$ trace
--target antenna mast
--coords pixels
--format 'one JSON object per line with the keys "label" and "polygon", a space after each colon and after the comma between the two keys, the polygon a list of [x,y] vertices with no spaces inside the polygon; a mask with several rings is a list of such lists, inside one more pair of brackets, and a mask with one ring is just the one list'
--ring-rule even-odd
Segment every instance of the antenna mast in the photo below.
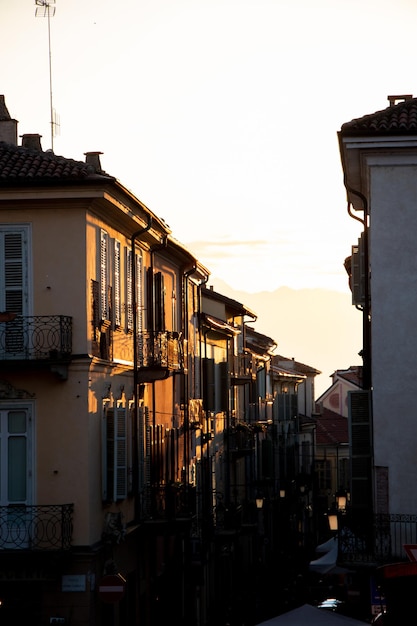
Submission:
{"label": "antenna mast", "polygon": [[57,126],[55,112],[53,108],[52,81],[52,61],[51,46],[50,23],[50,17],[54,17],[56,8],[55,6],[55,0],[34,0],[37,7],[35,13],[35,17],[47,17],[48,27],[48,39],[49,61],[49,75],[50,97],[50,115],[51,137],[51,149],[54,150],[54,139],[56,127]]}

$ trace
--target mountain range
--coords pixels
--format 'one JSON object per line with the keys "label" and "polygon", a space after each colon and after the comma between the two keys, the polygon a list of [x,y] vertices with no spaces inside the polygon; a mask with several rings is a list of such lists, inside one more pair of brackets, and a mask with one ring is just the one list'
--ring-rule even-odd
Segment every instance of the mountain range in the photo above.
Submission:
{"label": "mountain range", "polygon": [[331,384],[331,376],[335,370],[346,369],[352,365],[363,365],[359,353],[362,348],[362,313],[351,304],[351,294],[318,288],[293,289],[284,286],[270,292],[266,291],[255,293],[236,291],[220,279],[214,278],[208,281],[213,290],[245,305],[257,315],[257,320],[251,325],[258,332],[266,335],[277,342],[275,353],[311,366],[322,373],[315,378],[315,392],[316,400]]}

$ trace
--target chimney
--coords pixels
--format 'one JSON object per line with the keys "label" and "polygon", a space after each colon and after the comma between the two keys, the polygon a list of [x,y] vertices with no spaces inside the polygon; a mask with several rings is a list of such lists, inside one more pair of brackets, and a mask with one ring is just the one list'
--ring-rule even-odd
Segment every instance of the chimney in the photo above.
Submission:
{"label": "chimney", "polygon": [[389,95],[387,98],[390,104],[390,108],[401,102],[409,100],[413,98],[413,95],[409,94],[405,95]]}
{"label": "chimney", "polygon": [[22,147],[28,149],[37,151],[42,152],[41,141],[41,135],[37,134],[24,134],[20,137],[22,137]]}
{"label": "chimney", "polygon": [[12,145],[17,146],[17,126],[18,122],[10,117],[5,101],[4,95],[0,95],[0,142],[4,142]]}
{"label": "chimney", "polygon": [[93,151],[84,153],[85,157],[85,163],[93,167],[97,172],[101,172],[102,171],[100,159],[100,155],[104,153],[97,151],[94,152]]}

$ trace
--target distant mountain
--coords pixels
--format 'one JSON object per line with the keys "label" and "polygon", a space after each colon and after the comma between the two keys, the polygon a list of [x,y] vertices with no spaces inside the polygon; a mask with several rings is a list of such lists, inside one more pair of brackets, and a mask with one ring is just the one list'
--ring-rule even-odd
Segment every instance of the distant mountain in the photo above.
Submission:
{"label": "distant mountain", "polygon": [[271,292],[249,293],[235,290],[220,279],[214,278],[208,282],[214,290],[247,306],[257,315],[257,320],[252,326],[259,332],[275,340],[278,345],[276,353],[296,360],[323,372],[315,378],[316,399],[332,384],[330,377],[335,370],[347,368],[351,365],[362,365],[362,359],[358,354],[362,348],[362,315],[351,303],[351,294],[317,288],[296,290],[286,287],[281,287]]}

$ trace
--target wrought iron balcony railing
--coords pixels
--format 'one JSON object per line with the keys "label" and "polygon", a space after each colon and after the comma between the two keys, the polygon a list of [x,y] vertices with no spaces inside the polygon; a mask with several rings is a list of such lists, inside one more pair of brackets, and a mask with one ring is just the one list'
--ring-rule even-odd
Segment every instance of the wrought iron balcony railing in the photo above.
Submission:
{"label": "wrought iron balcony railing", "polygon": [[377,514],[364,525],[354,521],[349,515],[339,517],[339,547],[338,562],[348,564],[374,563],[380,565],[396,561],[404,561],[408,560],[404,546],[408,544],[417,544],[417,514]]}
{"label": "wrought iron balcony railing", "polygon": [[154,332],[143,332],[138,334],[137,342],[138,368],[164,368],[172,371],[179,370],[183,367],[183,344],[181,335],[176,332],[166,331]]}
{"label": "wrought iron balcony railing", "polygon": [[169,485],[152,486],[145,488],[143,514],[144,518],[155,520],[169,520],[192,517],[196,511],[196,494],[194,488],[183,484],[167,484]]}
{"label": "wrought iron balcony railing", "polygon": [[35,360],[68,358],[72,351],[72,318],[68,316],[14,316],[10,313],[8,321],[2,321],[0,316],[0,360]]}
{"label": "wrought iron balcony railing", "polygon": [[0,507],[0,551],[7,550],[22,551],[67,551],[71,548],[73,523],[72,519],[73,513],[73,504],[66,504],[62,505],[12,505]]}

